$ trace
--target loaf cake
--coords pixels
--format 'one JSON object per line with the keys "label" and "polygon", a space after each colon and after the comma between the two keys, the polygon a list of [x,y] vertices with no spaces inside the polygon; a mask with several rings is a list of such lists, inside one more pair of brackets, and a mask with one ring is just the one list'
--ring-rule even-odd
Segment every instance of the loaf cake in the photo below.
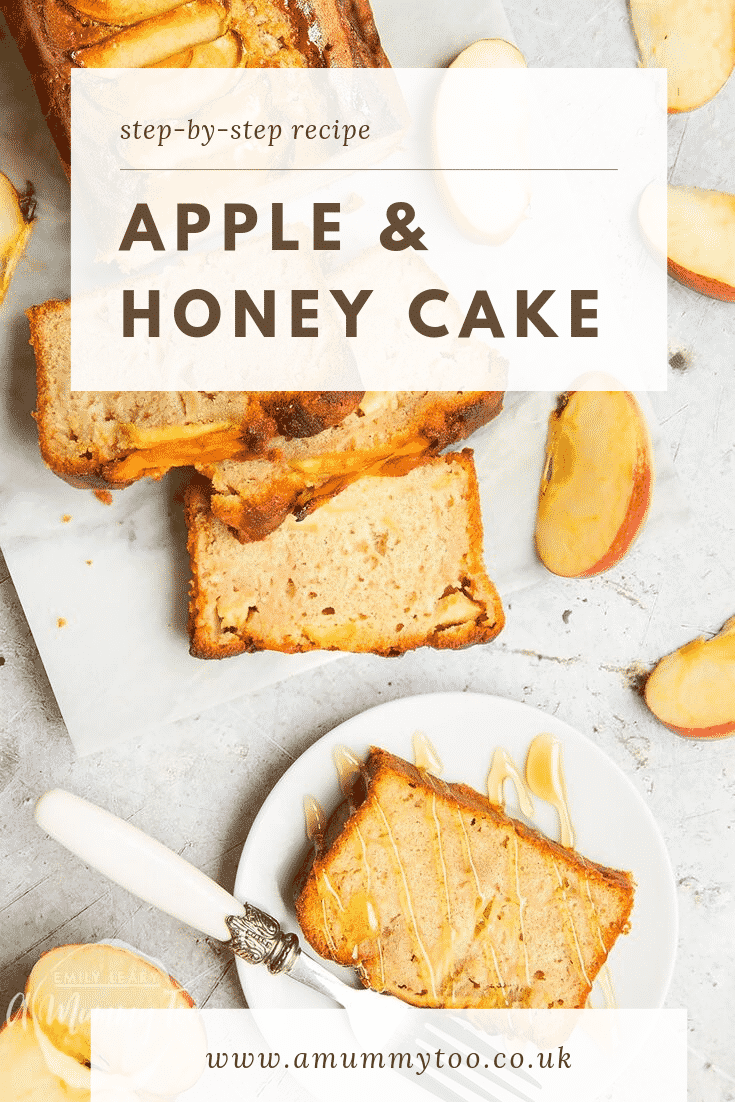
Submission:
{"label": "loaf cake", "polygon": [[200,471],[212,482],[211,512],[233,529],[243,542],[262,539],[279,526],[290,513],[301,519],[363,474],[376,473],[387,463],[394,467],[400,457],[407,466],[424,456],[436,454],[450,444],[465,438],[500,412],[504,393],[497,391],[473,392],[451,391],[368,392],[355,410],[337,424],[312,439],[272,440],[267,453],[252,460],[197,464]]}
{"label": "loaf cake", "polygon": [[74,485],[119,488],[143,477],[159,478],[171,467],[189,465],[205,457],[212,461],[234,455],[249,456],[263,452],[271,438],[287,439],[290,435],[316,433],[334,424],[356,407],[364,392],[71,392],[70,332],[71,318],[70,303],[53,300],[31,308],[28,312],[37,367],[37,419],[41,452],[48,467]]}
{"label": "loaf cake", "polygon": [[372,748],[348,804],[343,804],[331,819],[324,836],[305,863],[297,882],[296,914],[307,941],[321,956],[358,969],[366,985],[424,1007],[531,1008],[584,1008],[594,980],[619,935],[628,931],[635,889],[632,875],[595,864],[512,818],[475,791],[463,784],[448,784],[385,751]]}
{"label": "loaf cake", "polygon": [[482,559],[482,531],[478,491],[471,451],[425,459],[407,473],[371,475],[355,480],[340,494],[300,522],[292,514],[264,540],[242,544],[210,510],[210,492],[205,480],[192,482],[184,496],[192,574],[189,624],[192,654],[205,659],[261,650],[296,652],[323,649],[395,655],[423,645],[449,649],[490,640],[502,629],[504,618],[500,600],[485,571]]}
{"label": "loaf cake", "polygon": [[183,3],[172,0],[67,0],[12,0],[2,7],[31,74],[37,94],[68,175],[70,160],[70,84],[72,67],[135,68],[153,66],[182,68],[385,67],[389,65],[376,31],[368,0],[189,0]]}

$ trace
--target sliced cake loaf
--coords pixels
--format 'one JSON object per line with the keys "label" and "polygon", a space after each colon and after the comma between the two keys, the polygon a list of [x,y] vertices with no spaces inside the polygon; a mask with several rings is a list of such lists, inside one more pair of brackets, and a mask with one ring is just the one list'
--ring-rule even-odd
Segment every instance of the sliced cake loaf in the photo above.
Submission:
{"label": "sliced cake loaf", "polygon": [[186,493],[186,510],[191,564],[190,629],[192,654],[204,658],[225,657],[246,651],[271,650],[290,652],[327,649],[395,655],[423,645],[454,648],[490,640],[503,628],[504,616],[498,595],[485,572],[482,559],[482,530],[477,483],[470,450],[424,460],[407,474],[366,476],[357,480],[302,522],[290,516],[264,540],[242,544],[211,510],[207,483],[194,481]]}
{"label": "sliced cake loaf", "polygon": [[70,0],[13,0],[2,7],[34,82],[35,89],[68,175],[70,160],[70,98],[71,70],[78,67],[111,68],[165,67],[170,68],[262,68],[385,67],[389,65],[378,36],[368,0],[200,0]]}
{"label": "sliced cake loaf", "polygon": [[358,967],[366,984],[420,1006],[502,1008],[583,1008],[595,979],[620,933],[627,932],[634,896],[633,876],[595,864],[512,818],[467,785],[448,784],[385,751],[372,748],[353,793],[352,810],[343,805],[331,821],[323,841],[306,863],[297,884],[296,912],[305,937],[318,953],[343,965]]}
{"label": "sliced cake loaf", "polygon": [[69,302],[49,301],[28,310],[32,343],[36,357],[38,395],[36,416],[42,455],[50,469],[76,485],[118,488],[144,477],[160,478],[171,467],[188,465],[204,458],[213,461],[235,455],[248,456],[262,452],[274,436],[316,433],[333,424],[357,407],[363,392],[70,392],[71,311]]}
{"label": "sliced cake loaf", "polygon": [[423,456],[436,454],[448,445],[464,438],[500,413],[504,393],[497,391],[463,392],[459,391],[367,392],[357,408],[337,424],[310,440],[273,440],[267,455],[250,460],[197,464],[200,471],[212,482],[211,511],[231,527],[242,541],[259,540],[277,528],[290,513],[300,519],[364,474],[377,473],[387,461],[394,467],[400,459],[406,468]]}

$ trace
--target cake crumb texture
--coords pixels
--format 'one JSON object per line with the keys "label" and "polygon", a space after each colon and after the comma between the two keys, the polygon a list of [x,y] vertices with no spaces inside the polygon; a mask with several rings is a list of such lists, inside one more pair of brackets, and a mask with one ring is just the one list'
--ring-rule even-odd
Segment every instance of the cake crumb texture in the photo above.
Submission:
{"label": "cake crumb texture", "polygon": [[423,645],[454,648],[492,639],[503,627],[503,606],[482,562],[482,531],[477,483],[471,451],[423,460],[406,474],[369,476],[360,478],[300,522],[291,515],[264,540],[243,544],[210,510],[209,489],[204,480],[192,482],[185,499],[191,564],[190,623],[193,655],[211,658],[264,649],[288,652],[328,649],[395,655]]}

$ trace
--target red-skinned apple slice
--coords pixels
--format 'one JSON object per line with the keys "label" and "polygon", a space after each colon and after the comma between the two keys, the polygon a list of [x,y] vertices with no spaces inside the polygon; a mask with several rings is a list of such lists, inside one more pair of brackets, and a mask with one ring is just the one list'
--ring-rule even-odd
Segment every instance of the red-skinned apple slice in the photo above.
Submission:
{"label": "red-skinned apple slice", "polygon": [[735,65],[735,0],[631,0],[630,7],[633,26],[643,67],[668,69],[668,109],[671,114],[692,110],[708,102],[726,82]]}
{"label": "red-skinned apple slice", "polygon": [[[123,944],[65,945],[42,955],[27,980],[23,1010],[0,1033],[0,1099],[4,1102],[90,1102],[94,1076],[94,1096],[122,1102],[166,1102],[194,1084],[205,1068],[206,1036],[199,1016],[188,1012],[195,1006],[187,993],[162,969]],[[109,1011],[96,1023],[92,1037],[91,1012],[98,1009]],[[176,1010],[176,1014],[150,1019],[149,1010]]]}
{"label": "red-skinned apple slice", "polygon": [[26,1004],[35,1022],[56,1050],[83,1064],[89,1061],[92,1009],[187,1009],[193,1006],[192,1000],[179,984],[159,968],[121,945],[99,944],[63,946],[44,954],[33,968],[26,984]]}
{"label": "red-skinned apple slice", "polygon": [[719,738],[735,732],[735,616],[727,621],[719,633],[709,640],[698,638],[663,658],[648,677],[644,692],[646,704],[656,717],[671,730],[683,736],[697,738]]}
{"label": "red-skinned apple slice", "polygon": [[667,253],[669,274],[679,282],[707,296],[731,302],[735,300],[735,195],[697,188],[669,187],[667,193],[668,213],[667,218],[668,238]]}
{"label": "red-skinned apple slice", "polygon": [[651,498],[653,482],[652,450],[645,418],[633,394],[622,391],[574,391],[563,394],[549,422],[545,463],[541,482],[536,527],[536,546],[540,559],[551,572],[563,577],[590,577],[613,567],[627,552],[643,525]]}

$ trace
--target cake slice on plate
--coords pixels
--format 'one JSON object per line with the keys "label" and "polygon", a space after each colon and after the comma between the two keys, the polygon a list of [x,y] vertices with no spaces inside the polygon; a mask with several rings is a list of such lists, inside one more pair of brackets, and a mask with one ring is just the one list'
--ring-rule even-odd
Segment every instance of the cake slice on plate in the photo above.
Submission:
{"label": "cake slice on plate", "polygon": [[321,845],[310,857],[299,879],[296,909],[301,928],[312,947],[324,957],[359,970],[366,985],[423,1007],[532,1008],[584,1008],[594,980],[620,934],[628,931],[635,885],[630,873],[613,870],[590,861],[509,816],[470,787],[445,782],[383,750],[372,748],[353,792],[352,809],[345,804],[333,816]]}

